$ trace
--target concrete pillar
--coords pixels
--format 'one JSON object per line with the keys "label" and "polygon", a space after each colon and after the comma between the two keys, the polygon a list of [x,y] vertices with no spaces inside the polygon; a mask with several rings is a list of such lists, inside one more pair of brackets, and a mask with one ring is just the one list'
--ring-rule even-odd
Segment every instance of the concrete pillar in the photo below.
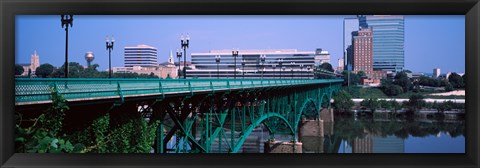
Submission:
{"label": "concrete pillar", "polygon": [[319,137],[324,137],[324,121],[322,120],[302,120],[300,124],[298,136],[301,137],[306,137],[310,136]]}
{"label": "concrete pillar", "polygon": [[333,135],[334,133],[334,122],[326,122],[322,123],[324,124],[324,135]]}
{"label": "concrete pillar", "polygon": [[273,140],[275,141],[269,141],[265,142],[264,147],[264,153],[302,153],[302,143],[300,142],[289,142],[277,141]]}
{"label": "concrete pillar", "polygon": [[333,134],[334,124],[334,116],[333,109],[331,108],[325,108],[327,109],[322,109],[320,113],[321,118],[324,122],[324,135],[331,135]]}
{"label": "concrete pillar", "polygon": [[324,137],[312,136],[302,136],[304,137],[299,137],[299,139],[302,143],[302,149],[303,153],[324,153],[324,142],[325,138]]}
{"label": "concrete pillar", "polygon": [[326,109],[322,109],[320,112],[320,118],[326,122],[332,122],[334,121],[334,117],[333,110],[332,108],[324,108]]}

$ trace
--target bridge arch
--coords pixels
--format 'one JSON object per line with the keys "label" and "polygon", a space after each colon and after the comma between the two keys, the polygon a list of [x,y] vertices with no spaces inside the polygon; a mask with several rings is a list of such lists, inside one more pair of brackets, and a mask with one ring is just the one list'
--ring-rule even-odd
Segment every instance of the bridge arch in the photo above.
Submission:
{"label": "bridge arch", "polygon": [[288,121],[287,119],[275,112],[269,112],[257,119],[251,124],[249,126],[244,133],[239,139],[233,148],[231,152],[233,153],[237,153],[245,141],[246,139],[251,133],[254,129],[256,127],[262,123],[267,119],[273,117],[275,117],[281,119],[288,127],[293,136],[294,133],[295,135],[296,127],[292,127],[292,126]]}
{"label": "bridge arch", "polygon": [[319,113],[316,111],[320,110],[316,102],[311,98],[307,98],[300,109],[299,114],[300,117],[303,114],[305,114],[304,111],[306,108],[309,102],[313,103],[315,111],[315,112]]}

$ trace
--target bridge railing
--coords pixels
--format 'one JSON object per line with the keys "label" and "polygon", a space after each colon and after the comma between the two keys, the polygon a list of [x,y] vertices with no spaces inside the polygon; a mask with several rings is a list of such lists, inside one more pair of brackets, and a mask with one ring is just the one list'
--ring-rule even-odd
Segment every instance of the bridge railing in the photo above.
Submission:
{"label": "bridge railing", "polygon": [[15,100],[17,103],[22,102],[33,102],[50,101],[52,91],[56,91],[66,99],[84,99],[104,97],[105,98],[132,95],[157,94],[161,95],[178,93],[221,90],[242,89],[247,89],[257,87],[269,87],[295,85],[312,84],[321,84],[338,83],[344,81],[341,79],[329,79],[313,80],[309,79],[297,80],[274,80],[270,79],[266,80],[256,79],[239,79],[235,80],[231,79],[116,79],[74,78],[65,79],[63,78],[47,78],[43,79],[37,78],[31,79],[19,78],[15,80]]}

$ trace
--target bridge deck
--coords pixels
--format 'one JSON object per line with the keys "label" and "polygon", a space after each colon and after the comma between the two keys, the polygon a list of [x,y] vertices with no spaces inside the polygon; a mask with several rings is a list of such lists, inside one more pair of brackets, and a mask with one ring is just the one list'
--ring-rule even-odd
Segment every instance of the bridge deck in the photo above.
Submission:
{"label": "bridge deck", "polygon": [[302,85],[319,84],[325,84],[342,82],[342,79],[303,80],[270,80],[248,79],[235,80],[229,79],[116,79],[74,78],[66,79],[62,78],[32,79],[27,79],[19,78],[15,80],[15,105],[43,104],[51,102],[51,95],[52,91],[57,90],[63,97],[69,101],[80,101],[106,99],[147,96],[160,96],[180,94],[189,94],[204,92],[208,92],[258,88]]}

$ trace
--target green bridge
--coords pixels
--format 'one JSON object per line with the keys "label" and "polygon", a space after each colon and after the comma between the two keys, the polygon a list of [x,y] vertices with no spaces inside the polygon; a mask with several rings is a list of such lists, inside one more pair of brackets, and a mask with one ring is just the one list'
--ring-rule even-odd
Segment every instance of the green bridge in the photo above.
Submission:
{"label": "green bridge", "polygon": [[[298,142],[299,125],[304,119],[320,120],[320,110],[329,106],[331,98],[341,87],[342,79],[302,80],[274,80],[242,79],[238,80],[226,79],[83,79],[79,78],[75,79],[52,78],[48,79],[27,79],[17,78],[15,86],[15,107],[17,112],[26,113],[37,111],[48,108],[51,103],[51,93],[55,91],[66,99],[70,108],[65,123],[72,129],[85,126],[81,123],[89,123],[101,114],[109,113],[120,118],[133,115],[140,115],[151,120],[160,120],[155,147],[155,153],[175,152],[182,153],[194,152],[209,153],[228,150],[231,154],[238,152],[248,137],[256,127],[263,124],[267,129],[271,140],[274,140],[276,135],[291,136],[291,142]],[[175,136],[175,142],[173,147],[167,148],[167,143]]]}

